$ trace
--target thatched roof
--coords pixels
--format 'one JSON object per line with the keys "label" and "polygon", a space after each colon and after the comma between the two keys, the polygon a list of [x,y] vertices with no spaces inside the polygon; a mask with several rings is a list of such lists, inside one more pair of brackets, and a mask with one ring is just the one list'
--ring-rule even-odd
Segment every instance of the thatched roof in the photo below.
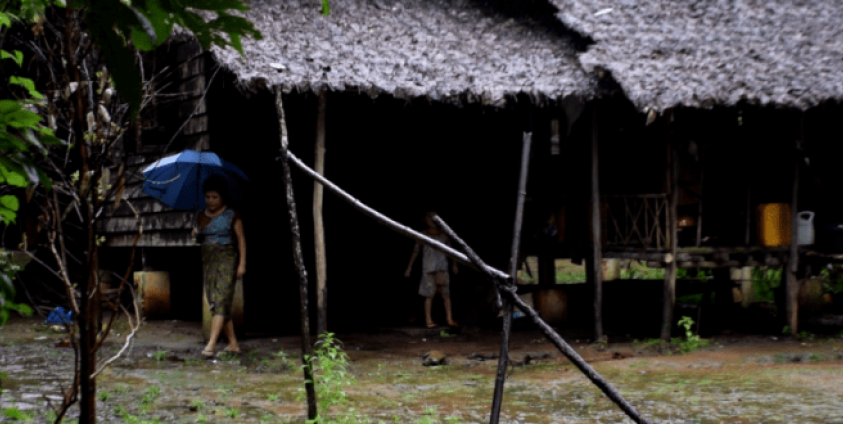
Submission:
{"label": "thatched roof", "polygon": [[843,100],[843,0],[702,0],[690,1],[662,0],[550,0],[559,8],[558,18],[567,26],[592,39],[594,43],[579,59],[587,71],[602,67],[610,72],[639,109],[651,108],[660,111],[676,105],[694,106],[733,105],[742,100],[756,104],[808,108],[826,100]]}
{"label": "thatched roof", "polygon": [[[480,0],[330,0],[331,12],[327,17],[320,14],[321,2],[317,0],[253,0],[246,15],[263,35],[263,40],[244,40],[245,58],[231,49],[214,48],[212,52],[222,66],[234,72],[240,82],[250,86],[281,86],[286,91],[295,90],[306,91],[355,89],[375,95],[387,93],[399,98],[427,97],[434,100],[458,103],[473,102],[501,106],[514,95],[524,93],[540,104],[548,100],[559,100],[567,96],[590,96],[594,90],[594,80],[586,75],[577,61],[571,37],[530,17],[513,17],[497,10]],[[558,27],[563,27],[550,14],[548,21]]]}

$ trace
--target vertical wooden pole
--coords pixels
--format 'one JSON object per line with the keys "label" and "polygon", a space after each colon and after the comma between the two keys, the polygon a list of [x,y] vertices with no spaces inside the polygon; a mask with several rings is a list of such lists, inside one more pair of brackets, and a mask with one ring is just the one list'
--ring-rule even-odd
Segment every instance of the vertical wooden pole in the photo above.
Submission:
{"label": "vertical wooden pole", "polygon": [[752,209],[752,199],[751,180],[748,179],[748,184],[746,192],[746,212],[745,235],[745,245],[748,246],[751,244],[751,227],[753,210]]}
{"label": "vertical wooden pole", "polygon": [[786,274],[786,309],[787,321],[793,336],[797,335],[798,319],[798,302],[799,282],[796,275],[798,267],[799,258],[797,233],[798,217],[798,197],[800,174],[801,147],[804,137],[804,114],[800,122],[800,140],[796,140],[794,155],[794,172],[791,203],[791,235],[790,246],[787,265],[785,270]]}
{"label": "vertical wooden pole", "polygon": [[592,119],[591,148],[590,154],[591,158],[591,188],[590,192],[591,250],[586,270],[587,282],[592,285],[593,293],[594,335],[594,342],[599,341],[603,336],[602,309],[602,248],[599,179],[598,158],[598,142],[599,138],[598,129],[598,104],[592,103]]}
{"label": "vertical wooden pole", "polygon": [[[314,193],[313,204],[314,226],[315,247],[317,282],[317,333],[321,334],[327,332],[327,311],[326,256],[325,239],[323,219],[323,187],[319,182],[314,182]],[[325,144],[325,132],[326,94],[323,90],[318,97],[318,110],[315,149],[315,171],[324,176]]]}
{"label": "vertical wooden pole", "polygon": [[699,147],[700,181],[700,200],[698,206],[698,211],[696,227],[696,246],[701,247],[702,237],[703,206],[704,196],[704,149],[702,143],[700,143]]}
{"label": "vertical wooden pole", "polygon": [[[519,180],[510,262],[510,275],[515,282],[518,266],[519,248],[523,217],[524,202],[526,194],[526,185],[528,176],[530,152],[532,137],[532,133],[524,133],[523,140],[521,168]],[[490,424],[498,424],[502,401],[506,370],[509,360],[508,352],[510,331],[513,311],[513,302],[506,297],[502,297],[503,311],[503,334],[495,385]]]}
{"label": "vertical wooden pole", "polygon": [[666,266],[665,272],[661,337],[665,341],[669,340],[673,321],[673,312],[675,304],[676,279],[677,235],[677,224],[676,220],[679,190],[678,183],[678,158],[677,151],[670,133],[673,116],[673,112],[669,110],[665,115],[666,121],[666,129],[668,168],[668,190],[669,196],[668,231],[671,260]]}
{"label": "vertical wooden pole", "polygon": [[303,368],[308,408],[308,419],[313,420],[317,418],[317,407],[312,368],[310,360],[312,353],[312,346],[310,342],[310,335],[308,301],[308,280],[301,245],[301,239],[289,163],[287,130],[283,106],[281,89],[276,86],[276,105],[281,135],[280,160],[282,164],[290,224],[294,260],[299,276],[301,336],[301,344]]}

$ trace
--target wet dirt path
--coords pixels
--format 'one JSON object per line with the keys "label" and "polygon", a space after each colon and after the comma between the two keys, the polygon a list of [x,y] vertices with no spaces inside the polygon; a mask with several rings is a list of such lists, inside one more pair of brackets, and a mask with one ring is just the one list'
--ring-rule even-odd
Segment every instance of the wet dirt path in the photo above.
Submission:
{"label": "wet dirt path", "polygon": [[[572,341],[575,348],[653,423],[792,423],[843,424],[843,340],[840,336],[801,341],[737,336],[716,338],[712,346],[690,354],[666,356],[643,343],[610,344],[606,349]],[[305,405],[299,398],[302,381],[297,337],[244,339],[244,354],[207,361],[197,356],[202,344],[198,323],[154,322],[145,325],[131,351],[98,379],[100,423],[304,423]],[[350,357],[355,382],[345,389],[360,422],[411,423],[487,423],[495,372],[498,335],[491,334],[415,337],[397,334],[340,336]],[[531,362],[510,369],[503,411],[506,423],[627,423],[632,422],[568,362],[534,332],[514,333],[512,359],[520,363],[529,355]],[[0,329],[0,372],[5,373],[0,400],[0,422],[49,422],[49,404],[56,404],[71,377],[72,349],[54,346],[67,335],[57,334],[34,320],[15,320]],[[422,367],[421,356],[432,349],[448,355],[448,366]],[[109,354],[118,348],[116,336],[103,353]],[[333,412],[346,415],[347,408],[339,408]]]}

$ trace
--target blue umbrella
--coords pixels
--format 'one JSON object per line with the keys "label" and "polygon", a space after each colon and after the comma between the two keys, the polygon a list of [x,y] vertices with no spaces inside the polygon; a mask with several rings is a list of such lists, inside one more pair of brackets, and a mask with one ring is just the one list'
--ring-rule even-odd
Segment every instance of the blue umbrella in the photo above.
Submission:
{"label": "blue umbrella", "polygon": [[222,175],[229,184],[229,192],[233,194],[237,192],[237,178],[248,180],[245,174],[236,166],[221,159],[215,153],[186,150],[181,153],[158,160],[142,171],[145,179],[142,189],[143,192],[159,200],[168,206],[177,209],[200,210],[206,207],[202,185],[207,178],[213,175]]}

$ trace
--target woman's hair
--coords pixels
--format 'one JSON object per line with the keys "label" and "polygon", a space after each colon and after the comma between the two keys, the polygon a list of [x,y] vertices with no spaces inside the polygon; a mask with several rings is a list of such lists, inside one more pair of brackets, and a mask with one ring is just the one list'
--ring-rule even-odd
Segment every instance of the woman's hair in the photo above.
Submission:
{"label": "woman's hair", "polygon": [[229,197],[228,188],[228,184],[225,178],[219,175],[212,175],[206,179],[203,185],[203,194],[213,191],[217,192],[220,196],[224,204],[228,201]]}

